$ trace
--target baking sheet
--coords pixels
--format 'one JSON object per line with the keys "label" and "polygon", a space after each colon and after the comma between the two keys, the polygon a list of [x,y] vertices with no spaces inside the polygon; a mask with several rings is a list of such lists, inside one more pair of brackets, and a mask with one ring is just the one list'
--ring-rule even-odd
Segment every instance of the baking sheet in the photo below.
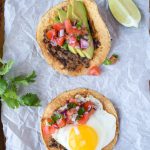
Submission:
{"label": "baking sheet", "polygon": [[28,87],[21,88],[20,94],[27,92],[37,93],[42,101],[42,107],[38,108],[34,108],[22,107],[16,110],[10,110],[4,103],[2,107],[2,120],[4,128],[3,128],[6,138],[6,150],[44,150],[44,146],[41,139],[39,127],[40,119],[44,109],[49,101],[63,91],[81,87],[90,88],[102,93],[112,101],[119,113],[120,123],[120,134],[118,142],[114,150],[141,150],[150,149],[150,101],[149,81],[150,79],[150,43],[148,27],[149,15],[148,8],[149,0],[140,1],[142,0],[134,0],[140,9],[142,14],[142,20],[138,29],[134,28],[126,28],[118,24],[113,18],[108,9],[108,5],[106,0],[96,0],[100,11],[110,31],[112,39],[112,46],[110,54],[115,53],[120,56],[120,60],[116,65],[110,66],[102,66],[103,74],[98,77],[85,76],[72,78],[72,77],[65,76],[58,73],[54,70],[45,62],[35,39],[37,22],[46,10],[55,5],[61,1],[44,0],[40,1],[36,0],[6,0],[5,5],[5,33],[4,56],[4,60],[12,59],[15,60],[15,64],[9,75],[10,76],[14,76],[30,72],[35,69],[37,76],[37,81]]}

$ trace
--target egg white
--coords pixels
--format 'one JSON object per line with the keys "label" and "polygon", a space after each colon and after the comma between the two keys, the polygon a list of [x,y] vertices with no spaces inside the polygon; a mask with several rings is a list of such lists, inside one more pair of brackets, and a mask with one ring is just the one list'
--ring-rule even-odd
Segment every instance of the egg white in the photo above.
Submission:
{"label": "egg white", "polygon": [[[97,99],[92,96],[91,95],[85,98],[79,95],[78,95],[75,97],[79,100],[78,101],[82,100],[83,101],[87,101],[89,100],[95,103],[97,107],[97,109],[94,114],[90,117],[86,124],[87,125],[93,128],[96,132],[99,138],[98,143],[96,150],[100,150],[110,143],[114,138],[115,137],[116,127],[116,118],[111,114],[110,114],[104,110],[102,104]],[[55,133],[52,135],[55,140],[66,148],[66,149],[71,150],[68,143],[69,139],[69,134],[71,129],[74,127],[77,132],[77,127],[76,127],[73,125],[66,125],[65,127],[61,128]],[[91,138],[90,136],[89,138]]]}

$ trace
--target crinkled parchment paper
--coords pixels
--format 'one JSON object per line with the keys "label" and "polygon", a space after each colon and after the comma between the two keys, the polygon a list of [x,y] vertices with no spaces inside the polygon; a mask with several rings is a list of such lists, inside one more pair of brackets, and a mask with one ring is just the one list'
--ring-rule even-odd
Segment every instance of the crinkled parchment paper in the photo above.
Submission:
{"label": "crinkled parchment paper", "polygon": [[13,59],[15,60],[15,64],[9,75],[9,76],[13,76],[31,72],[34,69],[37,73],[37,82],[20,90],[20,93],[30,92],[37,93],[42,101],[42,107],[38,108],[34,108],[22,107],[16,110],[10,110],[4,103],[2,107],[2,120],[4,128],[4,132],[6,137],[6,146],[7,150],[44,150],[44,146],[41,139],[39,127],[40,119],[44,109],[50,100],[63,91],[81,87],[91,88],[102,93],[112,101],[119,113],[120,123],[120,134],[118,142],[114,150],[150,150],[150,93],[149,89],[150,71],[150,42],[148,30],[148,20],[149,16],[148,11],[148,0],[134,0],[140,9],[142,14],[142,20],[138,29],[134,28],[126,28],[118,24],[113,18],[108,8],[107,0],[96,0],[103,18],[107,24],[111,34],[112,40],[112,46],[110,54],[115,53],[120,56],[120,60],[116,65],[110,66],[102,66],[103,74],[98,77],[85,76],[73,78],[59,74],[48,65],[43,58],[35,38],[36,32],[36,27],[39,20],[43,13],[51,7],[57,4],[60,1],[46,0],[6,0],[5,7],[5,33],[4,56],[4,60]]}

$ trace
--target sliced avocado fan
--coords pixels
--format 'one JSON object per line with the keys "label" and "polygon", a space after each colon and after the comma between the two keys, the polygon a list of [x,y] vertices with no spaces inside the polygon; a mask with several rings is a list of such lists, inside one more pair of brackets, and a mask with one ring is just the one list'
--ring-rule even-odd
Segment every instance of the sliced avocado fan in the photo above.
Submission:
{"label": "sliced avocado fan", "polygon": [[67,14],[64,10],[60,9],[59,8],[58,13],[60,20],[61,23],[64,23],[65,19],[66,21]]}
{"label": "sliced avocado fan", "polygon": [[93,57],[94,49],[93,40],[91,35],[89,26],[88,22],[86,9],[82,1],[72,0],[71,1],[71,5],[70,3],[67,7],[67,12],[63,11],[65,10],[60,9],[59,8],[58,13],[60,20],[62,23],[68,18],[72,21],[77,20],[81,22],[82,22],[82,24],[86,27],[87,27],[89,34],[88,32],[88,37],[89,47],[83,51],[82,50],[77,48],[73,48],[72,46],[68,45],[68,47],[69,51],[75,54],[79,53],[80,57],[86,57],[90,59]]}
{"label": "sliced avocado fan", "polygon": [[77,53],[76,49],[69,45],[68,46],[69,51],[75,54],[77,54]]}
{"label": "sliced avocado fan", "polygon": [[[69,6],[68,4],[67,11],[67,18],[71,20],[72,21],[74,21],[75,17],[73,15],[73,11],[71,3]],[[71,47],[73,46],[68,46],[69,49],[72,53],[77,54],[77,52],[80,56],[81,57],[85,57],[84,53],[79,49],[75,48]]]}
{"label": "sliced avocado fan", "polygon": [[75,0],[72,0],[72,9],[73,9],[72,13],[74,17],[80,21],[82,21],[83,25],[86,27],[87,27],[89,33],[88,37],[89,41],[89,47],[83,51],[82,51],[85,55],[87,58],[91,59],[93,57],[94,49],[93,40],[91,35],[89,26],[87,16],[87,12],[85,7],[83,3],[83,2]]}
{"label": "sliced avocado fan", "polygon": [[72,5],[70,3],[67,7],[67,18],[71,20],[72,22],[74,19],[72,13]]}

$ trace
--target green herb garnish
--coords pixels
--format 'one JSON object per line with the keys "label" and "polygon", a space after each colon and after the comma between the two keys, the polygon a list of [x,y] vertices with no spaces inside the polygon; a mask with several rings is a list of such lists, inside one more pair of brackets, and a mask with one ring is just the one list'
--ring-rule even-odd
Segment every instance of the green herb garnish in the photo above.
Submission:
{"label": "green herb garnish", "polygon": [[114,54],[109,58],[106,58],[104,62],[102,63],[105,65],[110,65],[114,64],[118,61],[119,57],[118,55]]}
{"label": "green herb garnish", "polygon": [[76,103],[70,102],[72,103],[68,103],[67,108],[68,106],[68,109],[74,108],[78,105]]}
{"label": "green herb garnish", "polygon": [[12,79],[11,79],[13,84],[19,84],[26,85],[26,86],[30,84],[31,83],[35,82],[36,74],[34,70],[31,74],[27,75],[21,75],[16,77]]}
{"label": "green herb garnish", "polygon": [[60,20],[59,16],[56,16],[55,19],[56,24],[58,22],[60,22]]}
{"label": "green herb garnish", "polygon": [[80,34],[78,37],[77,35],[77,39],[79,42],[82,37]]}
{"label": "green herb garnish", "polygon": [[84,114],[85,110],[82,106],[78,111],[78,115],[80,115],[80,116]]}
{"label": "green herb garnish", "polygon": [[105,65],[111,65],[112,64],[110,60],[111,59],[106,58],[104,62],[102,63]]}
{"label": "green herb garnish", "polygon": [[21,105],[32,106],[41,106],[40,103],[40,101],[36,94],[28,93],[24,95],[20,98],[20,101],[19,101]]}
{"label": "green herb garnish", "polygon": [[6,77],[5,76],[10,70],[11,69],[14,62],[11,60],[10,60],[6,63],[4,63],[1,59],[0,61],[2,65],[0,68],[0,99],[8,105],[8,107],[12,108],[13,109],[18,108],[20,106],[36,106],[34,107],[40,106],[40,101],[37,95],[36,94],[28,93],[22,96],[18,96],[20,95],[17,93],[19,86],[20,85],[29,85],[31,83],[35,82],[36,75],[34,71],[33,70],[32,74],[19,76],[15,77],[16,78],[9,79]]}
{"label": "green herb garnish", "polygon": [[68,44],[66,43],[64,43],[62,47],[66,50],[68,50]]}
{"label": "green herb garnish", "polygon": [[79,114],[76,118],[76,120],[80,120],[81,118],[81,116]]}
{"label": "green herb garnish", "polygon": [[50,122],[48,122],[49,125],[53,125],[55,122],[53,120]]}
{"label": "green herb garnish", "polygon": [[79,29],[83,28],[82,27],[82,22],[80,20],[78,23],[77,21],[76,27]]}
{"label": "green herb garnish", "polygon": [[0,58],[0,64],[1,62],[2,66],[0,69],[0,76],[2,76],[8,73],[12,67],[12,66],[14,62],[11,60],[10,60],[6,63],[4,63]]}
{"label": "green herb garnish", "polygon": [[55,124],[57,120],[61,119],[62,115],[60,114],[54,114],[51,118],[54,122]]}

